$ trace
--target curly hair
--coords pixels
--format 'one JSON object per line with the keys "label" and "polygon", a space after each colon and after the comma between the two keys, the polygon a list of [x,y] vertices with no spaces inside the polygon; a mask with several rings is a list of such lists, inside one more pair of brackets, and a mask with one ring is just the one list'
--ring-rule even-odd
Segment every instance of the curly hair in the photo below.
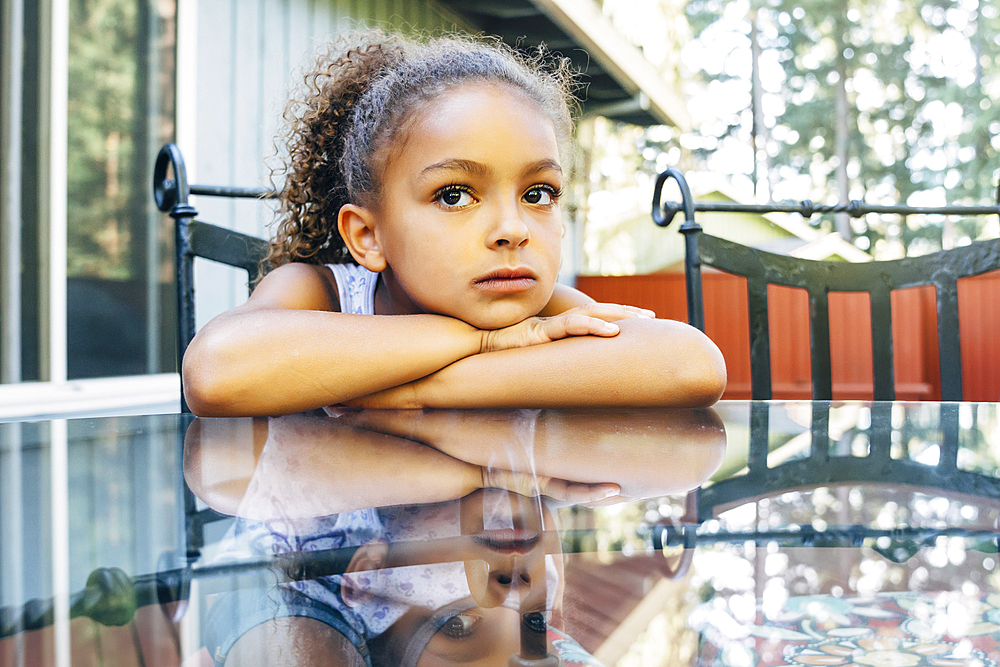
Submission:
{"label": "curly hair", "polygon": [[265,262],[273,268],[292,261],[318,264],[354,262],[337,230],[338,213],[346,202],[367,206],[378,202],[382,175],[392,146],[416,111],[455,85],[471,80],[504,84],[529,97],[552,119],[560,146],[565,149],[571,140],[576,76],[567,59],[555,57],[540,46],[530,55],[520,54],[496,39],[452,35],[419,41],[376,29],[342,35],[321,54],[312,70],[304,76],[304,93],[289,103],[285,110],[287,157],[274,176],[284,175],[278,226]]}

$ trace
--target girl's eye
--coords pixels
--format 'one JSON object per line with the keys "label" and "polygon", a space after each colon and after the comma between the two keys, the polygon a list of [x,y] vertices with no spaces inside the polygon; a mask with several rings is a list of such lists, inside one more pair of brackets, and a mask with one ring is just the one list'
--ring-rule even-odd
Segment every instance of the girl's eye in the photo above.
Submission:
{"label": "girl's eye", "polygon": [[476,627],[480,620],[479,617],[467,614],[459,614],[448,619],[441,627],[439,631],[446,636],[453,639],[464,639],[474,634]]}
{"label": "girl's eye", "polygon": [[527,191],[523,197],[524,201],[530,204],[544,206],[549,206],[553,204],[558,200],[560,193],[555,189],[548,186],[534,186]]}
{"label": "girl's eye", "polygon": [[456,186],[452,186],[439,190],[435,197],[435,201],[437,201],[449,208],[461,208],[473,203],[473,197],[467,189]]}
{"label": "girl's eye", "polygon": [[538,634],[544,634],[547,629],[547,622],[545,614],[542,612],[530,612],[523,615],[523,621],[525,626],[531,631]]}

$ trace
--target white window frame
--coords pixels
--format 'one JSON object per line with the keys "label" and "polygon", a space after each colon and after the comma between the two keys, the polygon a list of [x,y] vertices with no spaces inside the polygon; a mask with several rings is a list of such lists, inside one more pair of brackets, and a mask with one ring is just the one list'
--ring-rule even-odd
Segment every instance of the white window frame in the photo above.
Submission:
{"label": "white window frame", "polygon": [[[40,105],[42,112],[39,125],[40,165],[39,201],[22,202],[22,176],[18,168],[4,169],[0,189],[0,340],[0,421],[60,417],[178,412],[180,408],[180,381],[177,373],[67,381],[67,221],[69,0],[41,0],[39,6]],[[27,46],[24,39],[24,0],[0,0],[4,30],[1,36],[0,107],[0,158],[4,165],[20,165],[22,160],[23,49]],[[39,360],[40,382],[23,382],[22,368],[21,239],[22,212],[30,206],[39,210],[40,266],[39,304],[40,320]],[[179,19],[189,21],[178,24],[179,54],[190,54],[178,64],[192,69],[196,26],[190,24],[197,12],[196,0],[178,0]],[[179,111],[193,104],[194,90],[178,91]],[[190,108],[183,116],[194,116]]]}

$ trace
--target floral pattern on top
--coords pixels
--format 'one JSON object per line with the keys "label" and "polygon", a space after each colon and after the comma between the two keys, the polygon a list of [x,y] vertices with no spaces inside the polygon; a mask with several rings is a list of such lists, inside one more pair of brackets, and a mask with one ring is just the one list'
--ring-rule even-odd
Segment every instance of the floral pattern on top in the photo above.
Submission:
{"label": "floral pattern on top", "polygon": [[377,283],[378,275],[361,266],[354,264],[328,264],[334,275],[337,283],[340,302],[340,310],[344,313],[370,315],[374,314],[374,294]]}

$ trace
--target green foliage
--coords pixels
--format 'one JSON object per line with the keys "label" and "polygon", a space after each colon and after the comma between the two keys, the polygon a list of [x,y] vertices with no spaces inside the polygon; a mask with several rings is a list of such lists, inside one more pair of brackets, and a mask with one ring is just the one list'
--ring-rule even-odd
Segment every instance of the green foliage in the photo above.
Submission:
{"label": "green foliage", "polygon": [[70,8],[69,66],[68,165],[68,275],[124,279],[131,276],[128,205],[132,185],[133,151],[132,139],[137,87],[137,0],[73,0]]}
{"label": "green foliage", "polygon": [[[935,0],[913,3],[866,0],[748,0],[726,3],[719,0],[689,0],[686,12],[696,40],[728,31],[737,56],[750,60],[751,21],[755,22],[762,63],[773,67],[762,80],[764,136],[759,138],[758,168],[771,166],[772,198],[834,202],[841,198],[836,185],[837,169],[844,169],[849,183],[848,198],[884,203],[938,204],[949,203],[982,204],[996,201],[1000,110],[993,100],[1000,91],[1000,10],[987,0]],[[878,248],[887,248],[886,239],[918,253],[932,250],[941,245],[942,220],[871,219],[853,222],[855,234]],[[717,138],[749,136],[753,115],[744,111],[702,126],[701,133]],[[705,83],[744,78],[745,108],[751,109],[751,79],[747,72],[701,70]],[[956,236],[976,239],[986,221],[982,218],[955,221]],[[846,166],[836,156],[837,141],[846,142]],[[838,137],[838,120],[848,135]],[[837,95],[844,95],[846,105],[838,106]]]}

